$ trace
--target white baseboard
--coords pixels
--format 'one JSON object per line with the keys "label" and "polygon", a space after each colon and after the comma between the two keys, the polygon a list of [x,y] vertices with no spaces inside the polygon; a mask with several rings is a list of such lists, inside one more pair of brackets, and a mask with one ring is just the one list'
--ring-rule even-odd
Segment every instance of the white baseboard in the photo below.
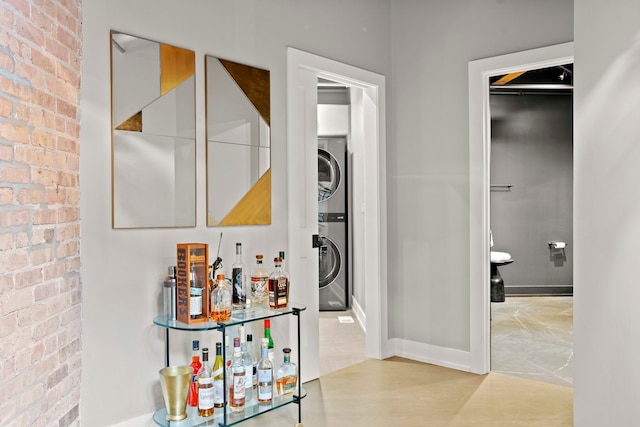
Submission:
{"label": "white baseboard", "polygon": [[471,356],[470,352],[430,345],[397,338],[389,339],[389,345],[393,354],[397,356],[413,360],[445,367],[467,372],[471,372]]}
{"label": "white baseboard", "polygon": [[358,322],[365,333],[366,333],[366,315],[355,297],[352,297],[351,307],[354,314]]}

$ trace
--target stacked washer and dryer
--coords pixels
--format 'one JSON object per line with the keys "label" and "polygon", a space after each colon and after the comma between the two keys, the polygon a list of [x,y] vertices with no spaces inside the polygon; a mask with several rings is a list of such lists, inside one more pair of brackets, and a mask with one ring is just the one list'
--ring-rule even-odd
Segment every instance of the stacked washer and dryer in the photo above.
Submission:
{"label": "stacked washer and dryer", "polygon": [[349,265],[348,258],[348,231],[347,198],[348,194],[347,181],[347,140],[343,137],[319,137],[318,142],[318,222],[320,247],[319,248],[319,310],[324,311],[346,310],[350,304],[348,278]]}

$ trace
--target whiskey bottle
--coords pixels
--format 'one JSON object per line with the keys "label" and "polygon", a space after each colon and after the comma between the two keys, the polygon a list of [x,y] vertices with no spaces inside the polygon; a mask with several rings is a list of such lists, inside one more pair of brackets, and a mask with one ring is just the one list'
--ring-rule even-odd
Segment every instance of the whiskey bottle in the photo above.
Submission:
{"label": "whiskey bottle", "polygon": [[191,319],[201,319],[203,314],[203,306],[202,302],[203,290],[202,285],[197,279],[197,275],[195,266],[192,266],[190,270],[190,296],[189,305],[190,315]]}
{"label": "whiskey bottle", "polygon": [[282,260],[279,256],[274,259],[275,269],[271,274],[269,278],[269,308],[273,309],[282,308],[286,308],[288,305],[289,281],[289,277],[286,271],[282,267]]}
{"label": "whiskey bottle", "polygon": [[236,260],[232,266],[232,276],[233,298],[233,309],[245,309],[247,304],[247,293],[246,289],[247,285],[247,271],[242,259],[242,247],[241,243],[236,243]]}
{"label": "whiskey bottle", "polygon": [[231,290],[227,281],[225,278],[224,274],[218,274],[213,288],[211,292],[210,306],[211,314],[211,320],[215,322],[224,322],[230,320],[232,313],[232,299]]}
{"label": "whiskey bottle", "polygon": [[251,275],[251,294],[252,304],[257,305],[263,304],[266,300],[268,295],[268,287],[269,273],[263,266],[263,255],[256,255],[256,265]]}
{"label": "whiskey bottle", "polygon": [[260,360],[257,366],[258,378],[258,400],[260,404],[271,404],[273,396],[273,366],[268,356],[268,338],[262,338],[261,355]]}
{"label": "whiskey bottle", "polygon": [[237,336],[234,340],[233,361],[231,366],[232,380],[229,399],[232,412],[240,412],[244,410],[245,404],[245,366],[241,355],[240,340]]}
{"label": "whiskey bottle", "polygon": [[279,395],[292,394],[296,389],[298,375],[297,366],[290,361],[291,348],[284,348],[283,351],[284,355],[283,362],[279,367],[276,373],[276,387]]}

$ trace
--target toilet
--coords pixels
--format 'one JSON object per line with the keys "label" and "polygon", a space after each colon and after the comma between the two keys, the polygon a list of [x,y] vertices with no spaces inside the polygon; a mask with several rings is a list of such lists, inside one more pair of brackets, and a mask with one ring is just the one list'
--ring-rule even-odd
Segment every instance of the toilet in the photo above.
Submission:
{"label": "toilet", "polygon": [[498,267],[512,263],[514,261],[510,254],[506,252],[492,251],[490,252],[491,274],[490,284],[491,288],[491,302],[505,302],[505,297],[504,282],[499,272]]}

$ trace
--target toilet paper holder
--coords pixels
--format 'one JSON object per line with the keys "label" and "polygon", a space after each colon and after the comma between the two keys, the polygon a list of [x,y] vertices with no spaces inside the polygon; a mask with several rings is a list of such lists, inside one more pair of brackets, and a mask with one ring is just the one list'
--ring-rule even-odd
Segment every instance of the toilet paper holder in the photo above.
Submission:
{"label": "toilet paper holder", "polygon": [[562,241],[551,241],[547,243],[551,251],[557,251],[561,252],[564,257],[565,255],[565,249],[567,245],[567,243]]}

